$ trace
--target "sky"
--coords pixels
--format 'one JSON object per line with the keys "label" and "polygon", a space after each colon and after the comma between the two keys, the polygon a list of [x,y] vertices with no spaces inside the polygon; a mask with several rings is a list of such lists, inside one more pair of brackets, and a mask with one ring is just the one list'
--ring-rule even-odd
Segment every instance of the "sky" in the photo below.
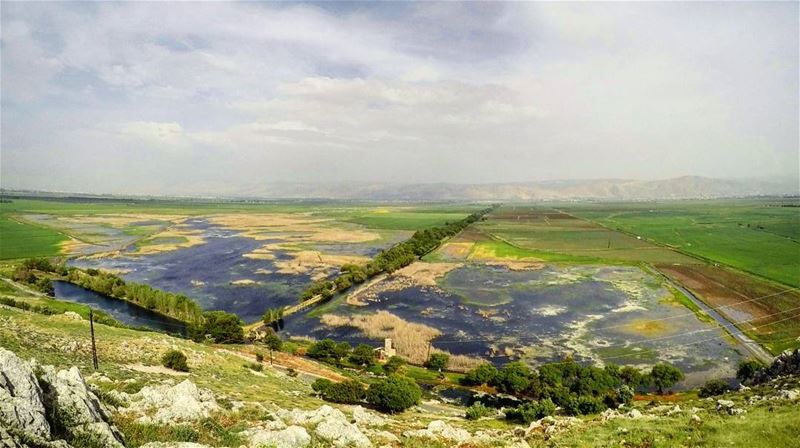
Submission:
{"label": "sky", "polygon": [[145,194],[242,194],[277,182],[493,183],[606,178],[659,179],[688,175],[724,178],[799,178],[798,3],[477,3],[226,3],[76,3],[2,2],[0,97],[0,186],[10,188],[79,192]]}

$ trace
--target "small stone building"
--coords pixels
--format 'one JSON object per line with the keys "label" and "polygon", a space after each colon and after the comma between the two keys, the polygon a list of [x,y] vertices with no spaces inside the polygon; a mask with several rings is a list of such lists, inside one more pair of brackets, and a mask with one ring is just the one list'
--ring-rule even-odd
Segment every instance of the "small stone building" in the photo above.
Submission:
{"label": "small stone building", "polygon": [[391,337],[384,340],[384,346],[376,349],[375,350],[377,353],[379,361],[384,362],[388,360],[391,357],[396,355],[396,351],[393,345]]}

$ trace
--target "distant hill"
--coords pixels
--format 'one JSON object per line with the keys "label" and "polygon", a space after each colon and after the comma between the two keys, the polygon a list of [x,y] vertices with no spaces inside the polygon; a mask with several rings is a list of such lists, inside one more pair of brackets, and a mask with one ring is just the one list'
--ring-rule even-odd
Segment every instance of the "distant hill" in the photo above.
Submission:
{"label": "distant hill", "polygon": [[630,200],[712,198],[797,194],[800,190],[796,182],[787,181],[739,180],[718,179],[694,176],[686,176],[675,178],[650,181],[617,179],[577,180],[564,180],[523,183],[465,184],[432,183],[424,184],[339,183],[335,184],[319,184],[291,183],[260,185],[242,193],[247,196],[270,198],[319,198],[365,200],[419,201],[442,200],[500,201],[565,200]]}
{"label": "distant hill", "polygon": [[199,199],[206,198],[243,200],[273,200],[277,199],[421,202],[430,201],[518,201],[587,200],[610,201],[670,199],[702,199],[785,195],[800,196],[800,181],[787,179],[775,180],[751,179],[720,179],[695,176],[685,176],[660,180],[603,179],[577,180],[560,180],[512,183],[465,184],[443,183],[419,183],[415,184],[350,182],[328,183],[261,183],[242,188],[230,185],[211,190],[189,188],[159,195],[142,195],[134,193],[118,195],[83,192],[57,192],[5,189],[0,190],[2,196],[67,197],[73,200],[119,200],[126,197],[131,200],[152,199]]}

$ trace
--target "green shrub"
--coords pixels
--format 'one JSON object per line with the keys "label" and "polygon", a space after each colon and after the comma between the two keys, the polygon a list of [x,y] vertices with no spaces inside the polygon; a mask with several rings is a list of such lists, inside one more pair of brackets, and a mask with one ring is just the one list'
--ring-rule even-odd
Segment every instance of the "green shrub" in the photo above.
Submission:
{"label": "green shrub", "polygon": [[371,384],[367,392],[367,401],[377,408],[385,412],[400,412],[418,403],[422,394],[421,390],[417,384],[409,378],[397,375],[392,375],[384,380],[380,380]]}
{"label": "green shrub", "polygon": [[467,385],[477,385],[488,384],[493,382],[498,372],[496,368],[492,365],[487,363],[484,363],[473,369],[468,372],[463,379],[463,383]]}
{"label": "green shrub", "polygon": [[506,414],[506,419],[521,422],[527,424],[540,419],[546,416],[553,415],[556,408],[554,403],[548,399],[544,399],[539,401],[529,402],[523,404],[514,409],[509,410]]}
{"label": "green shrub", "polygon": [[589,396],[579,396],[577,399],[577,406],[580,414],[585,415],[595,414],[601,412],[606,409],[606,406],[602,400],[598,398]]}
{"label": "green shrub", "polygon": [[436,371],[441,371],[445,369],[449,361],[449,355],[444,353],[433,353],[425,364],[428,369]]}
{"label": "green shrub", "polygon": [[246,363],[248,364],[244,364],[244,367],[252,370],[255,371],[259,372],[263,370],[263,365],[260,363]]}
{"label": "green shrub", "polygon": [[505,365],[499,370],[491,384],[499,389],[502,393],[519,394],[528,389],[530,385],[531,372],[527,365],[521,362],[517,361]]}
{"label": "green shrub", "polygon": [[394,374],[398,372],[405,364],[404,360],[398,356],[391,356],[383,366],[383,371],[388,375]]}
{"label": "green shrub", "polygon": [[354,404],[362,402],[366,396],[366,391],[361,382],[354,380],[348,380],[338,383],[333,383],[323,387],[319,392],[324,400],[337,403],[348,404]]}
{"label": "green shrub", "polygon": [[480,402],[476,402],[466,409],[465,418],[469,420],[477,420],[490,414],[491,410]]}
{"label": "green shrub", "polygon": [[164,354],[161,361],[163,366],[169,368],[173,370],[184,372],[188,371],[187,359],[185,355],[181,352],[176,350],[170,350]]}
{"label": "green shrub", "polygon": [[364,366],[369,367],[376,363],[376,356],[374,348],[368,345],[364,344],[360,344],[355,347],[349,357],[350,361],[354,364],[358,366]]}
{"label": "green shrub", "polygon": [[260,352],[256,352],[255,355],[256,362],[261,363],[263,362],[263,358],[264,358],[262,353]]}
{"label": "green shrub", "polygon": [[718,379],[714,379],[705,383],[705,385],[701,387],[698,393],[699,397],[703,398],[720,395],[728,391],[729,389],[729,385],[726,381]]}
{"label": "green shrub", "polygon": [[320,394],[324,393],[329,387],[336,383],[332,381],[324,378],[318,378],[313,382],[311,386],[314,391]]}
{"label": "green shrub", "polygon": [[756,360],[747,360],[742,362],[738,365],[736,377],[740,382],[745,383],[749,383],[755,376],[758,372],[764,368],[763,364]]}

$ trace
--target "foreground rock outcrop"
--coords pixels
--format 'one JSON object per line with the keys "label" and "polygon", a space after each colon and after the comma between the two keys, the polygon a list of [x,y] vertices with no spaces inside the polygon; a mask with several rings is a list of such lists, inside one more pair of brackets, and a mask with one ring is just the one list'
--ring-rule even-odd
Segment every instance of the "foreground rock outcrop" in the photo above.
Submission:
{"label": "foreground rock outcrop", "polygon": [[5,446],[52,446],[69,447],[68,441],[75,439],[90,439],[102,446],[113,448],[123,448],[121,433],[110,423],[110,414],[95,394],[90,390],[76,367],[66,370],[57,370],[51,366],[42,366],[34,361],[26,362],[10,351],[0,348],[0,426],[3,430],[0,434]]}

